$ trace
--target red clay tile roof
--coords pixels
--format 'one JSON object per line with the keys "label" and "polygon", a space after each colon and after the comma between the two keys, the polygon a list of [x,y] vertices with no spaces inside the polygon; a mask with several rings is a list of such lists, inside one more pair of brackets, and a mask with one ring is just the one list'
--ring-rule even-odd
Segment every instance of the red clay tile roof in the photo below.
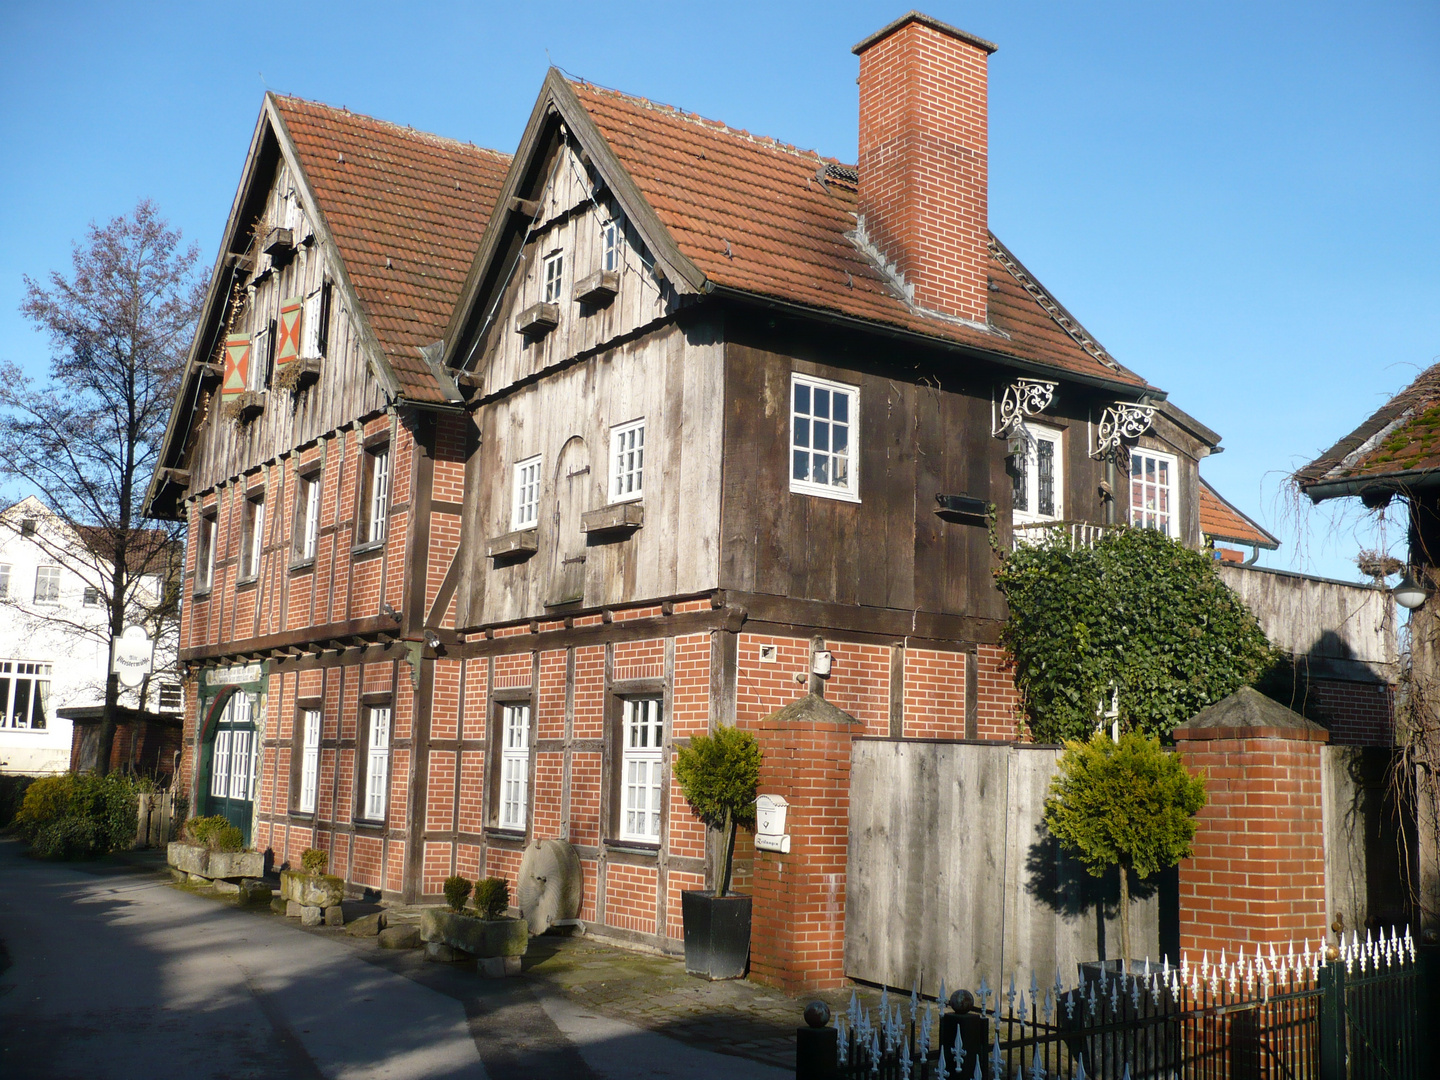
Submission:
{"label": "red clay tile roof", "polygon": [[430,369],[416,350],[442,337],[509,166],[510,156],[298,98],[275,96],[275,101],[372,329],[407,398],[418,401],[445,401]]}
{"label": "red clay tile roof", "polygon": [[1226,541],[1274,550],[1279,547],[1279,541],[1256,523],[1226,501],[1201,477],[1200,488],[1200,523],[1202,533],[1214,540]]}
{"label": "red clay tile roof", "polygon": [[717,285],[885,324],[1052,366],[1072,373],[1145,387],[1145,380],[1114,362],[998,242],[992,243],[990,310],[994,333],[913,312],[873,262],[846,237],[856,228],[856,170],[807,152],[663,106],[587,84],[571,83],[573,91],[683,254]]}
{"label": "red clay tile roof", "polygon": [[1389,477],[1440,470],[1440,363],[1425,371],[1412,383],[1393,397],[1356,429],[1294,475],[1302,489],[1333,482],[1380,480]]}

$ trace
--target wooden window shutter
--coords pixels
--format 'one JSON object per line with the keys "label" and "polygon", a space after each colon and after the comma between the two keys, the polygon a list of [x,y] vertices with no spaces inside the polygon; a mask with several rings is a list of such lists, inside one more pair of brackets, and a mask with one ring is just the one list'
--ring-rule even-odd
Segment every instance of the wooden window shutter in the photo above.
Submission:
{"label": "wooden window shutter", "polygon": [[275,357],[276,369],[282,369],[287,364],[300,358],[304,302],[304,297],[294,297],[283,302],[280,311],[277,346]]}
{"label": "wooden window shutter", "polygon": [[222,386],[222,397],[238,395],[248,390],[252,343],[251,334],[232,334],[226,337],[225,351],[224,376]]}

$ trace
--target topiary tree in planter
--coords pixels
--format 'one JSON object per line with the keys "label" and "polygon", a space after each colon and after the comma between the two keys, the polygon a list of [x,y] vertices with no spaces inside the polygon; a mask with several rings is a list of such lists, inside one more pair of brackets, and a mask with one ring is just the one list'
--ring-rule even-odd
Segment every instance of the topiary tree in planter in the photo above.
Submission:
{"label": "topiary tree in planter", "polygon": [[736,833],[739,826],[754,827],[761,751],[755,735],[722,725],[710,736],[696,736],[678,754],[674,774],[691,809],[708,828],[720,833],[722,860],[713,895],[698,890],[681,893],[687,972],[711,979],[743,977],[748,963],[751,897],[729,893]]}
{"label": "topiary tree in planter", "polygon": [[1127,731],[1116,744],[1107,734],[1097,733],[1087,742],[1068,742],[1045,804],[1044,822],[1063,847],[1074,852],[1092,876],[1101,877],[1112,867],[1119,868],[1122,952],[1127,963],[1135,958],[1131,949],[1129,875],[1133,871],[1141,881],[1189,856],[1195,831],[1195,816],[1206,803],[1205,778],[1189,774],[1174,754],[1163,751],[1157,738]]}
{"label": "topiary tree in planter", "polygon": [[736,728],[721,726],[711,736],[695,736],[688,747],[681,748],[675,766],[675,773],[683,794],[696,816],[709,828],[720,832],[724,850],[721,874],[717,876],[715,896],[723,897],[729,890],[737,826],[753,828],[755,821],[755,804],[762,752],[754,735]]}

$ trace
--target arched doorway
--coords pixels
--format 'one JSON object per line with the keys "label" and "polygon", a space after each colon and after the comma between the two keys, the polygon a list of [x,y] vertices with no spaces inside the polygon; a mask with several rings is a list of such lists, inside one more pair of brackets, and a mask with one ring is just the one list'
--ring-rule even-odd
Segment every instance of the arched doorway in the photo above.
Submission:
{"label": "arched doorway", "polygon": [[258,757],[258,742],[255,720],[255,697],[246,691],[236,691],[216,704],[212,711],[213,719],[204,737],[199,789],[200,812],[205,815],[221,815],[241,830],[245,846],[250,846]]}
{"label": "arched doorway", "polygon": [[545,599],[546,606],[561,606],[583,601],[585,585],[586,537],[581,527],[581,517],[591,506],[591,491],[594,485],[585,440],[575,435],[564,444],[557,462],[554,485],[555,500],[552,519],[553,541],[552,566]]}

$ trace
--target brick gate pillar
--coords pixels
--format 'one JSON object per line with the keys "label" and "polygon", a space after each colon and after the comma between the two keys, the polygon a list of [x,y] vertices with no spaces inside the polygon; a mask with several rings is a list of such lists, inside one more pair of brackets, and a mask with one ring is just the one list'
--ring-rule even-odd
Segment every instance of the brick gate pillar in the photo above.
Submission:
{"label": "brick gate pillar", "polygon": [[1179,864],[1181,952],[1197,960],[1203,949],[1216,959],[1222,947],[1230,958],[1242,950],[1252,956],[1259,945],[1312,944],[1326,937],[1324,837],[1321,806],[1321,749],[1330,736],[1325,729],[1247,687],[1202,711],[1174,731],[1177,752],[1188,770],[1207,773],[1208,803],[1198,816],[1193,857]]}
{"label": "brick gate pillar", "polygon": [[811,693],[762,720],[755,731],[763,752],[759,793],[783,796],[788,802],[787,832],[791,839],[790,853],[755,851],[750,978],[793,993],[843,986],[845,903],[851,741],[865,730],[862,722]]}

